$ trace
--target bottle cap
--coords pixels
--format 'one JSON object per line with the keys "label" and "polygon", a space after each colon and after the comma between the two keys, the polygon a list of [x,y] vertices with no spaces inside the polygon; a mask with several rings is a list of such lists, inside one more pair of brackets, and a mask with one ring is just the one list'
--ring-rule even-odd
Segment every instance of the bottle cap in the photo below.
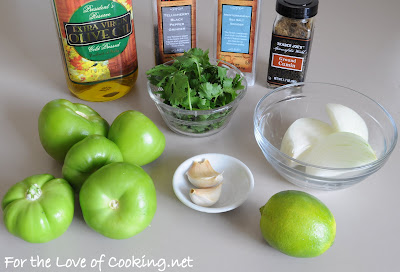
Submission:
{"label": "bottle cap", "polygon": [[319,1],[317,0],[277,0],[276,6],[276,10],[280,15],[291,18],[296,19],[304,19],[313,17],[317,14],[318,10],[318,5]]}

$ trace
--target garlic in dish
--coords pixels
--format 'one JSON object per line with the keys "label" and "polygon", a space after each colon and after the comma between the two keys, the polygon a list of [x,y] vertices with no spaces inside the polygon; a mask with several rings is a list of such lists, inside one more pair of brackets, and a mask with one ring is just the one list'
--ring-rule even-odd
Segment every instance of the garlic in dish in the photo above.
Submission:
{"label": "garlic in dish", "polygon": [[222,188],[223,174],[215,171],[208,160],[204,159],[203,161],[194,161],[189,169],[186,173],[187,177],[191,184],[197,187],[196,189],[192,188],[190,191],[190,198],[192,202],[199,206],[208,207],[214,205],[219,199],[221,194]]}
{"label": "garlic in dish", "polygon": [[187,176],[189,181],[195,186],[199,188],[206,188],[213,187],[218,185],[222,182],[223,178],[223,173],[220,173],[214,170],[211,165],[209,161],[206,158],[205,160],[201,162],[195,161],[193,163],[189,169],[186,173]]}
{"label": "garlic in dish", "polygon": [[220,183],[220,184],[214,187],[209,188],[191,189],[190,192],[190,197],[193,202],[197,205],[205,207],[208,207],[214,205],[219,199],[221,194],[222,188],[222,183]]}

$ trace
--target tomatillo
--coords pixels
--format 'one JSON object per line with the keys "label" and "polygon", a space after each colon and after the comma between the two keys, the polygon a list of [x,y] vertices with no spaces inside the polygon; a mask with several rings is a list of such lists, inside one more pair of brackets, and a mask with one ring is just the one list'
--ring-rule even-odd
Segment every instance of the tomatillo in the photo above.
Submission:
{"label": "tomatillo", "polygon": [[72,188],[65,179],[57,179],[48,174],[41,174],[29,177],[11,187],[5,195],[2,201],[2,207],[4,215],[4,222],[8,231],[14,235],[32,243],[45,243],[58,237],[64,233],[68,228],[72,221],[74,212],[74,193]]}
{"label": "tomatillo", "polygon": [[62,173],[64,177],[72,186],[77,193],[85,181],[91,174],[105,165],[115,162],[122,162],[123,158],[119,149],[115,143],[103,136],[99,135],[91,135],[72,146],[65,158]]}
{"label": "tomatillo", "polygon": [[163,134],[151,120],[142,113],[134,110],[130,110],[122,113],[115,119],[111,125],[108,136],[108,138],[117,144],[124,158],[124,161],[132,164],[136,164],[142,166],[151,162],[158,158],[162,153],[165,147],[165,138]]}
{"label": "tomatillo", "polygon": [[131,237],[144,230],[150,223],[155,214],[157,205],[155,188],[152,180],[148,174],[139,166],[121,162],[123,163],[112,163],[105,166],[96,171],[86,180],[81,189],[79,196],[80,203],[84,219],[90,227],[104,236],[115,239],[125,239]]}
{"label": "tomatillo", "polygon": [[96,134],[100,135],[107,136],[109,125],[98,113],[91,108],[85,105],[77,103],[73,103],[64,99],[56,99],[46,104],[41,111],[39,116],[38,125],[39,135],[41,143],[48,154],[59,162],[63,162],[68,150],[76,143],[88,136]]}

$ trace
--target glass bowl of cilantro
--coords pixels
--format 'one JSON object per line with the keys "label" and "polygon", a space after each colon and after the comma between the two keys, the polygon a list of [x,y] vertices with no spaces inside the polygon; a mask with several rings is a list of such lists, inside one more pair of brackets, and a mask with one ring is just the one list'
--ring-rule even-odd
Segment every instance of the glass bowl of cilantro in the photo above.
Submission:
{"label": "glass bowl of cilantro", "polygon": [[149,94],[155,103],[164,121],[171,130],[179,134],[201,137],[208,136],[219,132],[227,125],[239,103],[246,93],[247,89],[247,82],[242,72],[233,65],[223,61],[208,58],[208,50],[204,51],[197,48],[192,48],[181,56],[177,57],[173,60],[154,67],[146,72],[148,80],[148,88]]}

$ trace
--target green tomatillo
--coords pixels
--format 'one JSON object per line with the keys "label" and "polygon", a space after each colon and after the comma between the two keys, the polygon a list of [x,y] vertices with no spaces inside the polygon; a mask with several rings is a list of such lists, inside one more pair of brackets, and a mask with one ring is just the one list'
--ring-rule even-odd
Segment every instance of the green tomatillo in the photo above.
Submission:
{"label": "green tomatillo", "polygon": [[131,237],[144,230],[150,223],[155,214],[157,205],[155,188],[152,180],[148,174],[139,166],[121,162],[123,163],[111,163],[101,168],[90,176],[83,185],[80,191],[79,198],[84,219],[90,227],[104,236],[115,239],[125,239]]}
{"label": "green tomatillo", "polygon": [[100,135],[91,135],[72,146],[66,155],[62,171],[64,177],[72,186],[77,193],[85,181],[91,174],[105,165],[115,162],[122,162],[123,158],[118,146],[113,142],[105,137]]}
{"label": "green tomatillo", "polygon": [[65,179],[55,179],[52,175],[46,174],[42,174],[29,177],[11,187],[5,195],[2,201],[2,206],[4,217],[4,222],[8,231],[14,235],[32,243],[45,243],[58,237],[64,233],[68,228],[72,221],[74,212],[74,191]]}
{"label": "green tomatillo", "polygon": [[77,103],[73,103],[64,99],[56,99],[46,104],[41,111],[38,122],[38,127],[40,140],[44,148],[48,154],[59,162],[63,162],[66,154],[71,147],[76,143],[88,136],[96,134],[100,135],[107,136],[109,125],[98,113],[91,108],[85,105]]}
{"label": "green tomatillo", "polygon": [[162,153],[165,147],[165,138],[163,134],[152,121],[141,112],[132,110],[121,113],[113,122],[109,131],[108,138],[117,144],[121,151],[125,162],[142,166],[151,162],[158,158]]}

